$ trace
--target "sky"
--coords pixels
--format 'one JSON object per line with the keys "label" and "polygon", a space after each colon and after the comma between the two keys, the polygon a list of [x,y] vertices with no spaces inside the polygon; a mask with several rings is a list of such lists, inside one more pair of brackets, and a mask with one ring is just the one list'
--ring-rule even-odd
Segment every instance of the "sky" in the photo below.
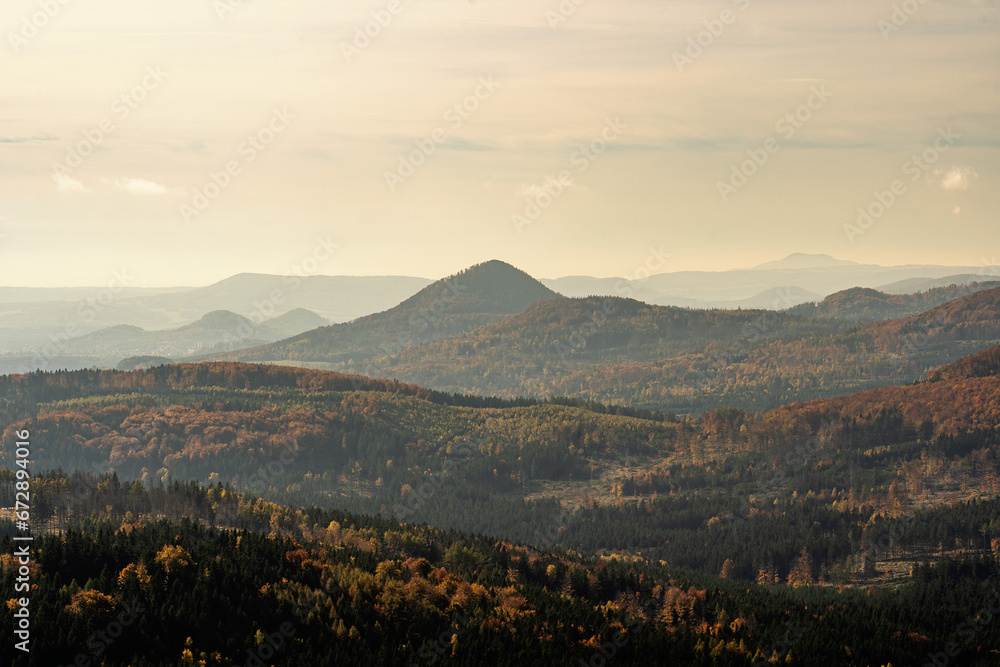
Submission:
{"label": "sky", "polygon": [[125,271],[134,286],[204,285],[240,272],[441,277],[487,259],[502,259],[541,279],[569,275],[628,276],[654,256],[669,256],[660,271],[729,269],[756,265],[794,252],[821,253],[868,264],[995,265],[1000,252],[1000,15],[997,0],[697,0],[374,0],[4,0],[0,17],[0,286],[101,286]]}

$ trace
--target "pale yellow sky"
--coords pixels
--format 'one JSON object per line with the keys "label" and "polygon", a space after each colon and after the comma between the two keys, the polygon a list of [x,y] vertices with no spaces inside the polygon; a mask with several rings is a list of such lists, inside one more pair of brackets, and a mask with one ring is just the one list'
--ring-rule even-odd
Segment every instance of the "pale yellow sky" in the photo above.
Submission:
{"label": "pale yellow sky", "polygon": [[[205,284],[242,271],[284,273],[316,251],[318,238],[332,238],[339,247],[316,271],[327,274],[406,274],[436,278],[491,257],[506,260],[541,278],[571,274],[626,275],[644,262],[650,245],[672,253],[670,270],[746,267],[794,252],[824,253],[861,262],[975,265],[1000,253],[1000,13],[995,0],[927,1],[914,15],[896,14],[890,0],[792,2],[765,0],[664,2],[436,0],[342,2],[263,0],[4,0],[0,25],[0,285],[92,285],[127,267],[139,286]],[[880,192],[894,200],[864,228],[858,228],[859,206],[878,213]],[[932,164],[912,162],[927,150]]]}

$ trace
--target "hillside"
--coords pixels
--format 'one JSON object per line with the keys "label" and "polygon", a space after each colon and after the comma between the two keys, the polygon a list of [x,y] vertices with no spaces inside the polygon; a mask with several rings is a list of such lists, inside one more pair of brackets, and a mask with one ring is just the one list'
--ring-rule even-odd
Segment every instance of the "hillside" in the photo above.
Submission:
{"label": "hillside", "polygon": [[327,323],[312,311],[297,309],[258,323],[228,310],[216,310],[208,313],[193,323],[171,329],[147,331],[135,326],[118,325],[66,340],[60,347],[66,355],[104,360],[105,365],[112,365],[122,358],[134,356],[182,357],[213,349],[226,350],[243,348],[293,335]]}
{"label": "hillside", "polygon": [[942,436],[986,444],[1000,439],[1000,346],[995,346],[931,371],[923,381],[908,385],[880,388],[839,397],[783,406],[767,414],[765,424],[780,425],[780,432],[788,433],[813,428],[822,419],[866,424],[874,422],[886,413],[895,413],[898,417],[893,426],[897,432],[893,437],[899,437],[900,433],[919,434],[926,438]]}
{"label": "hillside", "polygon": [[536,478],[559,479],[586,472],[588,458],[607,459],[621,453],[659,450],[675,439],[677,426],[661,422],[603,413],[583,408],[526,401],[516,403],[449,397],[413,385],[282,366],[214,363],[159,367],[125,372],[105,370],[0,377],[0,417],[38,434],[39,446],[32,452],[36,469],[85,469],[105,461],[129,479],[157,471],[175,478],[208,480],[213,473],[240,485],[250,484],[258,468],[284,452],[290,456],[281,469],[281,480],[300,481],[314,473],[329,478],[344,474],[392,493],[411,481],[412,471],[438,467],[454,448],[473,446],[481,455],[468,474],[486,488],[508,489]]}
{"label": "hillside", "polygon": [[496,260],[480,264],[430,285],[391,309],[349,322],[320,328],[283,341],[234,354],[215,357],[219,359],[248,361],[318,362],[326,364],[357,364],[353,369],[360,369],[363,361],[379,356],[394,355],[407,346],[460,335],[522,311],[538,302],[562,298],[523,272],[505,263]]}
{"label": "hillside", "polygon": [[[387,516],[585,554],[615,554],[748,580],[869,587],[896,585],[882,573],[908,578],[918,562],[960,553],[991,554],[996,501],[986,501],[1000,492],[1000,431],[1000,378],[963,376],[960,363],[943,370],[957,377],[780,408],[760,416],[729,408],[686,419],[607,414],[607,408],[525,401],[511,402],[437,394],[416,386],[288,367],[214,363],[171,366],[131,372],[79,371],[0,378],[0,416],[9,426],[0,437],[0,456],[13,457],[14,431],[30,430],[35,470],[104,471],[153,487],[191,480],[232,485],[236,489],[300,507],[308,504]],[[868,548],[905,510],[915,518],[889,550]],[[979,365],[980,355],[962,363]]]}
{"label": "hillside", "polygon": [[966,357],[958,361],[934,370],[927,376],[930,381],[944,380],[960,378],[968,378],[987,377],[1000,375],[1000,345]]}
{"label": "hillside", "polygon": [[[520,314],[459,337],[405,349],[393,358],[375,360],[378,376],[406,378],[410,382],[443,390],[513,397],[519,395],[542,396],[557,392],[552,386],[580,371],[591,375],[595,370],[621,364],[644,364],[705,349],[720,349],[737,344],[765,317],[774,317],[774,330],[789,332],[801,328],[801,320],[781,314],[764,315],[763,311],[706,311],[649,305],[631,299],[594,297],[538,303]],[[838,325],[818,323],[831,331]],[[600,386],[601,378],[592,378],[595,388]],[[770,339],[774,332],[760,332]],[[577,390],[565,394],[580,395]]]}
{"label": "hillside", "polygon": [[869,288],[853,288],[830,295],[818,303],[807,303],[793,307],[790,313],[804,317],[815,317],[839,319],[855,322],[865,322],[900,318],[919,314],[948,301],[976,292],[1000,287],[1000,282],[975,282],[960,286],[953,284],[932,288],[922,292],[903,294],[888,293]]}
{"label": "hillside", "polygon": [[786,403],[918,380],[931,369],[1000,342],[1000,287],[961,296],[917,316],[872,323],[805,317],[790,312],[750,311],[696,311],[655,306],[622,299],[587,299],[538,304],[520,315],[456,338],[412,347],[391,358],[375,360],[374,374],[446,391],[502,396],[579,396],[593,401],[683,413],[732,405],[749,410],[770,409]]}
{"label": "hillside", "polygon": [[[309,507],[303,509],[266,502],[223,486],[123,484],[114,475],[38,476],[32,481],[56,534],[38,534],[29,548],[31,656],[44,655],[48,664],[148,667],[155,665],[496,665],[643,665],[671,663],[724,667],[752,664],[851,667],[860,664],[919,664],[929,646],[943,646],[973,609],[985,608],[1000,577],[994,557],[917,566],[914,580],[885,595],[873,590],[836,589],[803,583],[806,567],[789,587],[693,573],[660,561],[617,555],[594,557],[518,544],[498,538],[401,523],[390,518]],[[985,647],[996,645],[1000,629],[983,621],[977,640]],[[0,578],[12,586],[15,574],[11,555],[0,560]],[[0,622],[15,626],[16,599],[0,608]],[[980,659],[962,664],[986,665],[996,656],[988,649],[969,652]],[[12,667],[35,663],[12,649]],[[13,533],[13,523],[0,519],[0,535]]]}

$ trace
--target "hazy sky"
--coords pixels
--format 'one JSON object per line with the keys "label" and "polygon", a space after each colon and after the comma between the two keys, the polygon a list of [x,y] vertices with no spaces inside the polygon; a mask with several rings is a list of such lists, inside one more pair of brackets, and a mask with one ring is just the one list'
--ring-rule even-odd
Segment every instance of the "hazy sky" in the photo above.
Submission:
{"label": "hazy sky", "polygon": [[[392,0],[3,0],[0,23],[0,285],[98,285],[125,268],[138,286],[206,284],[241,271],[284,273],[299,265],[323,274],[403,274],[437,278],[488,258],[503,259],[537,276],[631,274],[657,247],[672,255],[664,270],[741,268],[802,251],[879,264],[927,263],[976,265],[1000,256],[1000,17],[996,0],[647,1],[643,0]],[[875,214],[858,226],[859,206]],[[338,244],[331,254],[316,239]]]}

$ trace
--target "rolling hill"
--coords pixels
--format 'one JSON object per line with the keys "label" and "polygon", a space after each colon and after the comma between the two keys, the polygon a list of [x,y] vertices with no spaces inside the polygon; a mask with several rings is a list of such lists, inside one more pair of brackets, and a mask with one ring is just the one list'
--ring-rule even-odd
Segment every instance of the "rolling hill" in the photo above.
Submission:
{"label": "rolling hill", "polygon": [[[782,259],[753,267],[718,271],[670,271],[656,274],[640,280],[626,281],[631,296],[651,304],[707,308],[752,307],[750,300],[762,293],[777,290],[787,293],[813,294],[821,298],[840,291],[857,287],[874,288],[895,283],[915,285],[910,291],[924,290],[928,286],[945,286],[956,283],[971,282],[962,277],[971,275],[979,282],[997,278],[996,267],[949,267],[926,265],[883,266],[871,264],[859,264],[823,255],[795,253]],[[622,296],[622,278],[595,278],[587,276],[574,276],[541,281],[546,285],[566,296],[576,298],[591,296]],[[946,277],[958,277],[941,284],[932,282]],[[792,303],[777,306],[783,309]],[[763,306],[772,308],[770,301]]]}
{"label": "rolling hill", "polygon": [[228,310],[217,310],[208,313],[195,322],[173,329],[150,331],[128,325],[118,325],[66,340],[60,346],[65,355],[102,360],[113,364],[126,357],[143,356],[182,357],[214,349],[226,350],[247,347],[263,342],[278,340],[326,324],[326,320],[306,309],[296,309],[256,324],[249,319]]}
{"label": "rolling hill", "polygon": [[767,409],[791,402],[918,380],[931,369],[1000,342],[1000,287],[962,296],[915,316],[863,324],[764,311],[691,311],[611,299],[587,299],[537,305],[518,316],[460,337],[411,347],[396,356],[375,361],[376,374],[447,391],[502,396],[578,396],[600,402],[682,412],[734,405],[749,410]]}
{"label": "rolling hill", "polygon": [[396,354],[405,347],[460,335],[520,312],[538,302],[563,298],[521,271],[503,262],[494,260],[480,264],[430,285],[391,309],[349,322],[320,328],[286,340],[233,354],[213,357],[226,360],[337,364],[358,369],[363,362],[372,358]]}
{"label": "rolling hill", "polygon": [[931,288],[921,292],[901,294],[884,292],[869,288],[853,288],[830,295],[818,303],[806,303],[792,307],[790,313],[804,317],[820,317],[862,322],[895,319],[919,314],[948,301],[979,291],[1000,287],[1000,282],[996,281],[966,283],[962,285],[950,284]]}

